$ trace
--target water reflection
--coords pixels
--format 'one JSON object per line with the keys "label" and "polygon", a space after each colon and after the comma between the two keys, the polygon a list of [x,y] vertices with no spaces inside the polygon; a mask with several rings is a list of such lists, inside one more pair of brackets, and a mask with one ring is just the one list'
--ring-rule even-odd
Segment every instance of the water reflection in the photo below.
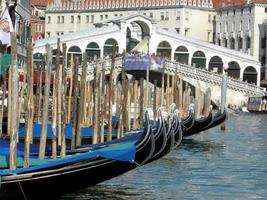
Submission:
{"label": "water reflection", "polygon": [[199,141],[195,139],[185,139],[183,140],[182,141],[182,145],[177,149],[182,148],[184,150],[191,152],[210,152],[223,149],[224,147],[225,149],[225,145],[220,143],[214,142],[216,141],[211,141],[207,140]]}

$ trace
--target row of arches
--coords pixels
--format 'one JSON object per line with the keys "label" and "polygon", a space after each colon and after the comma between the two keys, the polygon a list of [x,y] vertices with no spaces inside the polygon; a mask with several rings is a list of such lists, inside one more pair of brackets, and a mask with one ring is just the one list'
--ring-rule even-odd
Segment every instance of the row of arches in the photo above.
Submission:
{"label": "row of arches", "polygon": [[[203,51],[196,51],[193,55],[191,61],[191,65],[197,68],[206,68],[206,62],[209,62],[208,65],[208,70],[214,72],[221,74],[223,73],[223,60],[218,56],[214,56],[208,61]],[[180,46],[175,49],[174,54],[174,58],[177,62],[188,65],[189,63],[189,53],[188,49],[184,46]],[[163,57],[165,57],[171,59],[172,49],[170,44],[166,41],[161,41],[157,47],[157,55]],[[257,72],[255,68],[251,66],[249,66],[245,68],[243,75],[243,81],[247,81],[249,83],[257,84],[257,76],[258,76]],[[240,77],[241,69],[239,65],[236,61],[232,61],[228,63],[228,65],[227,72],[229,76],[239,79]]]}
{"label": "row of arches", "polygon": [[[218,56],[214,56],[208,61],[203,51],[195,51],[191,59],[191,65],[198,68],[206,68],[206,62],[208,62],[207,66],[209,71],[212,71],[218,73],[223,73],[224,66],[222,58]],[[107,55],[111,55],[113,50],[113,45],[115,48],[115,52],[118,53],[119,49],[118,43],[114,38],[110,38],[105,41],[102,52],[99,44],[95,42],[91,42],[86,46],[85,51],[89,59],[98,58],[102,56],[106,57]],[[174,54],[174,58],[177,62],[182,63],[188,65],[189,63],[189,53],[188,49],[184,46],[180,46],[175,49]],[[79,46],[73,45],[68,49],[67,54],[67,63],[70,67],[70,63],[74,61],[77,57],[80,64],[82,61],[82,51]],[[171,59],[172,51],[171,45],[166,41],[161,41],[157,47],[156,52],[158,56],[165,57]],[[243,75],[243,81],[247,81],[247,82],[256,84],[258,75],[256,70],[253,66],[249,66],[245,68]],[[238,63],[234,61],[228,63],[228,70],[227,68],[228,75],[234,78],[240,78],[241,69]],[[53,50],[53,64],[57,63],[56,62],[56,50]]]}
{"label": "row of arches", "polygon": [[[101,57],[101,49],[99,45],[95,42],[91,42],[86,46],[85,51],[87,55],[87,58],[92,59]],[[118,43],[115,39],[111,38],[110,38],[105,41],[103,49],[103,53],[104,57],[107,56],[111,55],[113,50],[113,45],[115,48],[115,53],[118,53],[119,49]],[[76,46],[71,46],[68,50],[67,55],[67,59],[69,63],[71,59],[71,57],[77,57],[79,58],[79,62],[81,62],[82,58],[82,51],[80,47]]]}

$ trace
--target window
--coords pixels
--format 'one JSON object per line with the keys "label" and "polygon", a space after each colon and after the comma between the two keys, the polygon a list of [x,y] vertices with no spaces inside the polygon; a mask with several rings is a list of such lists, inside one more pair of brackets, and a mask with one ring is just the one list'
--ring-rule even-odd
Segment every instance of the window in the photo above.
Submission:
{"label": "window", "polygon": [[176,20],[180,20],[180,15],[181,15],[180,11],[177,11],[176,14]]}
{"label": "window", "polygon": [[179,35],[180,33],[180,28],[176,28],[176,31]]}
{"label": "window", "polygon": [[217,42],[220,47],[221,45],[221,40],[219,38]]}
{"label": "window", "polygon": [[48,16],[47,21],[48,25],[49,24],[51,23],[51,18],[52,17]]}
{"label": "window", "polygon": [[229,13],[229,12],[228,9],[226,14],[228,17]]}
{"label": "window", "polygon": [[35,32],[37,33],[42,32],[42,28],[41,24],[35,24]]}
{"label": "window", "polygon": [[164,20],[164,12],[161,12],[161,20]]}
{"label": "window", "polygon": [[185,36],[188,36],[189,32],[189,28],[185,28]]}
{"label": "window", "polygon": [[250,12],[250,15],[252,10],[250,6],[249,8],[249,14]]}
{"label": "window", "polygon": [[265,13],[267,13],[267,7],[265,7]]}
{"label": "window", "polygon": [[100,15],[100,20],[103,20],[103,15]]}
{"label": "window", "polygon": [[153,18],[153,12],[150,12],[150,18]]}
{"label": "window", "polygon": [[243,9],[241,9],[241,15],[243,15]]}
{"label": "window", "polygon": [[209,13],[208,18],[208,22],[211,22],[211,15]]}
{"label": "window", "polygon": [[94,15],[91,15],[91,23],[94,23]]}
{"label": "window", "polygon": [[221,23],[219,23],[219,32],[221,32]]}
{"label": "window", "polygon": [[248,25],[248,30],[252,29],[251,28],[251,20],[249,18]]}
{"label": "window", "polygon": [[242,31],[243,27],[243,21],[241,19],[240,24],[240,29],[238,30]]}
{"label": "window", "polygon": [[89,23],[89,15],[86,15],[86,23]]}
{"label": "window", "polygon": [[61,23],[60,22],[60,16],[58,16],[57,19],[57,24]]}
{"label": "window", "polygon": [[106,19],[108,19],[108,15],[106,13],[105,18]]}
{"label": "window", "polygon": [[248,36],[247,35],[246,42],[246,48],[249,49],[250,49],[250,44],[251,46],[250,42],[251,44],[251,38]]}
{"label": "window", "polygon": [[189,12],[185,12],[185,20],[188,21],[189,21]]}
{"label": "window", "polygon": [[228,32],[228,22],[226,22],[225,27],[225,32]]}
{"label": "window", "polygon": [[120,16],[123,16],[123,14],[120,14]]}
{"label": "window", "polygon": [[226,38],[225,38],[224,42],[225,46],[226,49],[228,45],[228,42]]}
{"label": "window", "polygon": [[77,17],[77,23],[81,23],[81,16],[79,14]]}
{"label": "window", "polygon": [[117,15],[119,14],[114,14],[115,17],[119,16]]}
{"label": "window", "polygon": [[61,16],[61,23],[64,23],[64,16]]}
{"label": "window", "polygon": [[71,23],[74,23],[74,16],[71,16]]}
{"label": "window", "polygon": [[166,12],[165,20],[169,20],[169,12]]}
{"label": "window", "polygon": [[144,16],[146,16],[146,13],[143,13]]}
{"label": "window", "polygon": [[236,12],[237,11],[233,10],[233,16],[235,16]]}
{"label": "window", "polygon": [[50,37],[50,32],[45,33],[47,34],[47,37]]}

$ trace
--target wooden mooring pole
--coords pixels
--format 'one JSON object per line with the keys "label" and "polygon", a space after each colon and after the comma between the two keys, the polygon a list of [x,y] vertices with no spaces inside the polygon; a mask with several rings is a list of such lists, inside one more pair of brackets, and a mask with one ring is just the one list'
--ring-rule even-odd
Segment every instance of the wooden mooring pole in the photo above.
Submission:
{"label": "wooden mooring pole", "polygon": [[32,55],[32,45],[31,40],[28,40],[27,45],[27,68],[26,73],[27,75],[28,76],[23,78],[27,78],[27,93],[26,100],[27,104],[26,115],[26,132],[24,144],[24,167],[29,167],[29,159],[30,147],[32,131],[33,126],[34,114],[34,108],[33,89],[33,74],[34,68],[33,70]]}
{"label": "wooden mooring pole", "polygon": [[108,107],[109,105],[108,120],[108,130],[107,141],[113,140],[112,139],[112,118],[113,112],[112,114],[113,101],[114,87],[113,78],[115,63],[115,50],[116,46],[114,45],[113,44],[112,59],[111,64],[111,68],[109,80],[109,100]]}
{"label": "wooden mooring pole", "polygon": [[12,56],[10,70],[11,68],[11,91],[7,91],[9,92],[9,96],[11,96],[11,103],[8,108],[11,112],[10,117],[11,122],[10,125],[11,132],[10,133],[10,159],[9,161],[10,169],[16,169],[17,165],[17,146],[18,136],[17,125],[18,121],[17,117],[18,105],[18,79],[17,58],[17,44],[15,32],[13,33],[12,31],[11,36],[11,58]]}
{"label": "wooden mooring pole", "polygon": [[[225,112],[226,106],[227,89],[227,74],[223,74],[222,80],[221,93],[221,106],[220,111],[222,115]],[[226,128],[226,126],[224,122],[221,126],[221,130],[225,130]]]}
{"label": "wooden mooring pole", "polygon": [[45,153],[46,144],[47,134],[48,115],[49,94],[50,86],[51,71],[52,63],[52,50],[49,44],[46,46],[47,56],[47,63],[45,80],[44,99],[43,105],[42,122],[42,129],[40,142],[39,151],[39,159],[44,159]]}

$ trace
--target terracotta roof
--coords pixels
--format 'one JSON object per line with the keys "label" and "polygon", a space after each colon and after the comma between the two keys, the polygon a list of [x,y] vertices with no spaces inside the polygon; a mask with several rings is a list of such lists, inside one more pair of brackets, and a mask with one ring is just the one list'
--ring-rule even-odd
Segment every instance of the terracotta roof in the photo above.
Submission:
{"label": "terracotta roof", "polygon": [[[213,5],[214,9],[218,10],[219,8],[226,7],[236,6],[246,4],[247,0],[213,0]],[[250,0],[250,3],[256,3],[263,4],[267,4],[267,0]]]}
{"label": "terracotta roof", "polygon": [[48,3],[54,1],[52,0],[32,0],[31,3],[32,5],[37,6],[41,6],[46,7]]}

